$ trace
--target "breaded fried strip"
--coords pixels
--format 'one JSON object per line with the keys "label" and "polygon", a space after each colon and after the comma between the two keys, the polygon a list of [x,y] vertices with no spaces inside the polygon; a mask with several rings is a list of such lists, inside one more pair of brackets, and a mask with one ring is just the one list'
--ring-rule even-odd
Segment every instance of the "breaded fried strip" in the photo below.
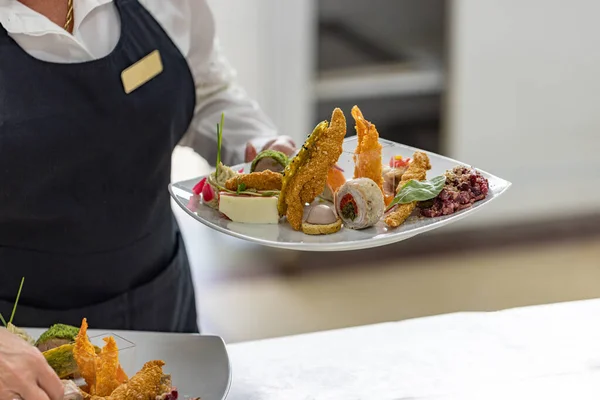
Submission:
{"label": "breaded fried strip", "polygon": [[118,357],[118,348],[114,337],[103,338],[106,343],[98,357],[95,361],[96,369],[96,388],[94,394],[101,397],[110,395],[120,384],[117,378],[119,364]]}
{"label": "breaded fried strip", "polygon": [[281,190],[282,184],[282,174],[269,170],[265,170],[260,172],[255,172],[248,174],[241,174],[226,181],[225,187],[229,190],[236,191],[239,184],[244,184],[246,189],[265,190]]}
{"label": "breaded fried strip", "polygon": [[86,318],[83,318],[79,332],[76,337],[75,344],[73,350],[73,355],[78,367],[79,371],[89,388],[91,394],[95,394],[96,384],[96,368],[95,364],[97,356],[95,351],[95,347],[91,343],[87,334],[88,324]]}
{"label": "breaded fried strip", "polygon": [[91,396],[91,400],[129,400],[154,399],[161,394],[164,389],[162,379],[164,375],[162,368],[165,362],[158,360],[154,360],[146,363],[140,371],[136,374],[127,382],[119,386],[112,392],[110,396]]}
{"label": "breaded fried strip", "polygon": [[287,165],[283,173],[284,176],[281,190],[278,202],[278,211],[281,217],[287,215],[287,204],[286,200],[288,197],[287,195],[291,187],[298,172],[309,160],[317,142],[327,131],[329,125],[329,121],[321,121],[314,129],[301,147],[296,155]]}
{"label": "breaded fried strip", "polygon": [[368,178],[374,181],[383,193],[382,158],[382,146],[379,140],[379,134],[374,124],[364,119],[362,112],[356,105],[352,109],[352,115],[356,123],[357,141],[358,141],[354,156],[355,167],[354,174],[354,178]]}
{"label": "breaded fried strip", "polygon": [[[409,180],[414,180],[421,181],[426,179],[427,171],[431,169],[431,166],[429,158],[426,153],[420,152],[414,152],[413,159],[406,171],[402,176],[400,183],[398,186],[398,192]],[[396,228],[406,221],[406,220],[412,213],[416,207],[416,202],[405,204],[401,204],[385,218],[385,222],[389,227]]]}
{"label": "breaded fried strip", "polygon": [[426,179],[427,171],[431,169],[431,166],[429,158],[427,154],[423,152],[415,152],[412,161],[403,175],[397,189],[398,190],[405,184],[410,180],[414,180],[421,181]]}
{"label": "breaded fried strip", "polygon": [[406,204],[402,204],[398,205],[396,209],[392,212],[385,218],[385,222],[389,227],[394,228],[399,226],[407,220],[412,213],[416,207],[416,202]]}
{"label": "breaded fried strip", "polygon": [[336,164],[343,150],[343,141],[346,134],[346,119],[341,109],[336,108],[333,112],[329,126],[311,147],[309,157],[305,164],[301,166],[297,172],[290,180],[288,188],[282,195],[287,206],[286,215],[288,221],[295,231],[301,230],[304,209],[304,205],[313,201],[318,195],[322,193],[326,183],[329,169]]}

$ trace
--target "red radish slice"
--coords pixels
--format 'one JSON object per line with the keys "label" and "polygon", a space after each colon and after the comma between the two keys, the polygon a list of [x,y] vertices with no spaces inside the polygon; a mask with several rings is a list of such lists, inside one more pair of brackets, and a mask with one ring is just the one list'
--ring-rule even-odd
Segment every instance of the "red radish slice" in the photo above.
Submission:
{"label": "red radish slice", "polygon": [[214,199],[215,195],[215,193],[211,185],[209,184],[205,184],[202,190],[202,195],[203,201],[208,202],[212,201]]}
{"label": "red radish slice", "polygon": [[202,192],[207,180],[207,178],[206,177],[201,180],[194,186],[192,190],[194,194],[198,195]]}

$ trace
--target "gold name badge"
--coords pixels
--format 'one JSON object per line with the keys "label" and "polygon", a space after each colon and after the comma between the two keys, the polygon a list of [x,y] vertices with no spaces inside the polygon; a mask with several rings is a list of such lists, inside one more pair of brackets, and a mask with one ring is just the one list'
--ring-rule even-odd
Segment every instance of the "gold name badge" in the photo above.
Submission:
{"label": "gold name badge", "polygon": [[158,50],[156,50],[151,53],[124,70],[121,72],[121,77],[125,93],[128,94],[145,84],[158,75],[163,71],[163,66],[160,54]]}

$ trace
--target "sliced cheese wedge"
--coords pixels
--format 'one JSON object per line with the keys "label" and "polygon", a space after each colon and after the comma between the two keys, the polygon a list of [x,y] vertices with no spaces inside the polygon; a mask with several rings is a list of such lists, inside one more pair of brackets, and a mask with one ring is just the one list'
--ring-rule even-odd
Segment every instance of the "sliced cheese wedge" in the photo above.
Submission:
{"label": "sliced cheese wedge", "polygon": [[277,224],[280,218],[277,207],[278,197],[259,197],[232,195],[221,192],[219,203],[219,211],[224,214],[230,219],[235,222],[253,224]]}

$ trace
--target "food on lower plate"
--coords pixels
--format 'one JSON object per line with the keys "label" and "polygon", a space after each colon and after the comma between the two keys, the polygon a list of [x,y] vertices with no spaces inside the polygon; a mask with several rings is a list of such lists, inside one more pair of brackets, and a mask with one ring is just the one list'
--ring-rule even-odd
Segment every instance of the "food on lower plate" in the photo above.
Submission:
{"label": "food on lower plate", "polygon": [[327,179],[325,187],[322,194],[319,196],[323,199],[330,202],[334,202],[334,196],[337,191],[346,181],[345,177],[342,170],[335,164],[328,172]]}
{"label": "food on lower plate", "polygon": [[305,204],[309,204],[319,195],[323,192],[326,183],[329,170],[336,164],[343,150],[342,144],[346,133],[346,119],[341,109],[337,108],[333,111],[330,123],[324,121],[320,123],[306,141],[297,155],[291,161],[285,169],[282,187],[278,205],[280,215],[285,216],[294,230],[301,231],[304,208]]}
{"label": "food on lower plate", "polygon": [[11,333],[19,337],[27,342],[32,345],[34,345],[35,341],[26,331],[16,326],[12,323],[15,315],[21,292],[26,278],[22,277],[19,288],[17,294],[10,317],[7,322],[2,314],[0,312],[0,320],[7,330]]}
{"label": "food on lower plate", "polygon": [[318,204],[308,208],[306,219],[302,224],[302,230],[305,234],[314,235],[324,235],[336,233],[342,228],[342,221],[338,216],[332,206],[328,204]]}
{"label": "food on lower plate", "polygon": [[78,371],[85,381],[88,387],[88,392],[92,395],[96,394],[96,379],[97,375],[96,366],[96,360],[98,356],[95,351],[95,348],[89,340],[87,333],[87,321],[84,317],[79,333],[76,337],[73,349],[73,355],[78,367]]}
{"label": "food on lower plate", "polygon": [[29,335],[28,335],[26,331],[22,329],[17,327],[10,322],[9,321],[6,325],[6,329],[10,332],[20,337],[24,340],[33,345],[35,342],[33,338]]}
{"label": "food on lower plate", "polygon": [[354,178],[368,178],[374,181],[383,193],[382,158],[382,146],[379,140],[379,134],[374,124],[364,119],[363,115],[359,108],[355,105],[352,109],[351,113],[354,118],[356,123],[355,127],[357,134],[357,146],[355,150],[354,159],[355,165]]}
{"label": "food on lower plate", "polygon": [[63,400],[83,400],[83,396],[82,393],[77,385],[71,380],[62,380],[63,387],[64,389]]}
{"label": "food on lower plate", "polygon": [[[426,179],[427,171],[431,169],[431,166],[429,158],[427,154],[423,152],[418,151],[414,153],[413,158],[404,174],[402,176],[399,186],[400,189],[407,183],[412,180],[421,181]],[[400,204],[385,217],[385,222],[390,228],[395,228],[403,224],[412,213],[416,207],[416,202],[414,201],[407,204]]]}
{"label": "food on lower plate", "polygon": [[78,397],[72,383],[62,381],[65,388],[65,398],[76,400],[130,400],[145,399],[178,400],[178,390],[172,386],[171,376],[163,372],[164,360],[153,360],[145,363],[142,369],[129,379],[119,364],[119,351],[115,339],[111,336],[104,338],[105,344],[99,353],[96,352],[87,335],[87,321],[84,317],[74,344],[74,354],[80,374],[85,379],[85,386],[76,387],[82,397]]}
{"label": "food on lower plate", "polygon": [[[91,343],[87,334],[87,321],[84,317],[80,328],[70,326],[62,324],[55,324],[39,337],[37,343],[41,348],[52,347],[42,353],[51,367],[62,380],[64,391],[63,400],[136,400],[141,399],[178,400],[178,391],[171,383],[171,376],[163,373],[164,361],[156,360],[146,363],[142,369],[130,379],[119,364],[119,349],[113,336],[104,337],[105,346],[101,349]],[[12,325],[21,291],[24,283],[24,278],[22,278],[9,323],[0,314],[0,319],[6,327],[13,326],[9,331],[29,342],[33,346],[37,342],[22,330]],[[85,385],[79,385],[70,378],[81,376],[85,381]],[[188,399],[191,400],[200,400],[200,398]],[[70,339],[69,343],[63,342]]]}
{"label": "food on lower plate", "polygon": [[231,191],[259,190],[266,191],[281,190],[282,184],[282,174],[269,170],[265,170],[260,172],[253,172],[249,174],[238,174],[234,177],[229,179],[225,182],[225,188]]}
{"label": "food on lower plate", "polygon": [[337,212],[342,220],[345,227],[352,229],[364,229],[375,225],[381,218],[384,212],[385,206],[381,191],[375,182],[368,178],[357,178],[346,182],[337,192],[335,202]]}
{"label": "food on lower plate", "polygon": [[484,199],[489,194],[489,181],[474,169],[466,166],[458,166],[445,173],[446,178],[444,187],[441,191],[434,199],[417,203],[421,215],[427,217],[437,217],[452,214],[456,212],[470,207],[476,202]]}
{"label": "food on lower plate", "polygon": [[79,331],[79,328],[62,324],[55,324],[42,334],[35,343],[35,346],[42,352],[67,344],[72,343]]}
{"label": "food on lower plate", "polygon": [[257,224],[277,224],[280,218],[279,213],[277,208],[278,198],[273,196],[272,197],[246,196],[234,194],[230,194],[222,192],[220,198],[218,210],[234,222]]}
{"label": "food on lower plate", "polygon": [[289,158],[283,153],[275,150],[265,150],[258,154],[252,162],[251,165],[250,172],[272,171],[282,173],[289,162]]}
{"label": "food on lower plate", "polygon": [[131,379],[118,386],[106,395],[95,394],[90,397],[93,400],[109,399],[111,400],[126,399],[153,399],[165,393],[170,393],[172,389],[171,384],[171,377],[163,372],[164,361],[158,360],[153,360],[145,363],[141,370],[134,375]]}
{"label": "food on lower plate", "polygon": [[[73,353],[74,346],[73,341],[45,351],[43,353],[46,360],[51,367],[61,379],[70,378],[74,376],[78,373],[78,366]],[[94,346],[96,354],[100,354],[101,349],[96,346]]]}

